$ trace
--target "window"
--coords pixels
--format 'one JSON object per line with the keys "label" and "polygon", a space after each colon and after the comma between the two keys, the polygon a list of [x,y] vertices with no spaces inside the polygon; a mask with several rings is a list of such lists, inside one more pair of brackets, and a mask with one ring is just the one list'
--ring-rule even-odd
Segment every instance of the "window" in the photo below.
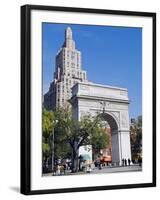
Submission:
{"label": "window", "polygon": [[74,60],[76,58],[73,56],[71,56],[71,59]]}
{"label": "window", "polygon": [[75,63],[72,62],[71,65],[73,67],[75,67]]}

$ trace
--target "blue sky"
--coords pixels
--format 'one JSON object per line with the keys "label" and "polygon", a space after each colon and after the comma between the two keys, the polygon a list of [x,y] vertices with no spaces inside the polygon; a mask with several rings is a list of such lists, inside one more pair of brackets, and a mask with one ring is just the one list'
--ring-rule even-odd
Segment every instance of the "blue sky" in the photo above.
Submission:
{"label": "blue sky", "polygon": [[81,51],[82,55],[82,68],[87,71],[87,76],[90,81],[97,83],[127,88],[128,90],[130,101],[130,118],[134,118],[142,114],[142,29],[138,28],[101,26],[97,26],[69,24],[65,24],[43,23],[42,27],[43,35],[42,33],[43,47],[43,94],[49,89],[49,85],[53,78],[53,73],[55,69],[55,57],[57,52],[60,48],[64,41],[64,33],[67,26],[71,26],[73,33],[73,38],[76,43],[76,48]]}

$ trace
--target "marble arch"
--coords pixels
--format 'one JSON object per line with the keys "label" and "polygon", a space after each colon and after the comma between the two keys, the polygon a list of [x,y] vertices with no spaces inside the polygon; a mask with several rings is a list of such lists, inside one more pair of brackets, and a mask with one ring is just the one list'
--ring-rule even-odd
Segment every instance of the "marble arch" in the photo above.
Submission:
{"label": "marble arch", "polygon": [[81,117],[86,114],[89,113],[94,116],[98,113],[102,114],[103,119],[107,121],[110,126],[111,130],[112,152],[112,163],[115,165],[122,165],[122,159],[131,159],[131,152],[130,137],[129,114],[129,103],[128,92],[126,88],[113,87],[109,86],[90,83],[77,83],[72,89],[72,97],[70,101],[72,105],[73,116],[76,120],[80,120]]}

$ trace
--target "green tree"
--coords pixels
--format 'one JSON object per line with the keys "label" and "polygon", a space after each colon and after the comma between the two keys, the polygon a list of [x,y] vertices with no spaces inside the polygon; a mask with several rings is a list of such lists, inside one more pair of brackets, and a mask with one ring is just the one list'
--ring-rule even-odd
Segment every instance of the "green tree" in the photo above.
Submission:
{"label": "green tree", "polygon": [[109,143],[109,135],[107,131],[102,126],[102,130],[99,130],[93,135],[92,140],[92,144],[93,156],[96,158],[99,154],[101,149],[102,149],[106,148]]}
{"label": "green tree", "polygon": [[54,113],[52,111],[48,111],[44,109],[42,113],[42,139],[43,137],[42,141],[42,145],[43,161],[43,165],[45,165],[45,167],[48,163],[48,161],[51,155],[52,148],[51,139],[53,131],[54,123]]}
{"label": "green tree", "polygon": [[107,137],[105,132],[104,131],[103,126],[101,122],[101,118],[97,115],[96,117],[93,117],[89,114],[82,117],[80,121],[74,120],[72,117],[71,113],[68,109],[58,108],[55,114],[55,116],[58,122],[56,125],[55,130],[56,135],[55,136],[57,145],[58,144],[62,144],[60,143],[65,142],[69,144],[71,148],[72,156],[72,172],[74,172],[78,171],[78,155],[79,147],[83,145],[92,144],[94,148],[95,147],[101,148],[105,147],[106,143],[106,142],[103,141],[106,140],[107,142]]}
{"label": "green tree", "polygon": [[[44,109],[42,115],[42,124],[43,140],[42,145],[43,159],[43,163],[45,166],[48,165],[48,162],[52,155],[52,152],[54,152],[54,160],[57,159],[62,158],[62,159],[70,156],[71,152],[69,144],[66,143],[65,138],[64,132],[63,130],[64,126],[62,126],[61,121],[60,109],[56,109],[58,110],[54,112],[52,111],[48,111]],[[57,121],[59,122],[57,125]],[[60,127],[57,126],[61,125],[60,126]],[[53,143],[54,141],[54,145]]]}
{"label": "green tree", "polygon": [[131,144],[132,158],[133,160],[137,159],[142,156],[142,116],[138,116],[134,123],[132,123],[130,128],[131,134]]}
{"label": "green tree", "polygon": [[80,146],[85,145],[91,144],[93,146],[93,150],[99,150],[105,147],[108,140],[106,133],[103,128],[102,121],[98,114],[94,117],[89,114],[82,117],[80,121],[74,120],[72,117],[71,111],[67,108],[66,109],[62,108],[57,108],[55,112],[43,110],[42,126],[43,130],[43,142],[42,146],[43,152],[43,159],[44,163],[47,163],[52,154],[52,144],[53,128],[54,130],[54,152],[55,158],[66,158],[71,157],[72,161],[72,172],[78,171],[78,154]]}

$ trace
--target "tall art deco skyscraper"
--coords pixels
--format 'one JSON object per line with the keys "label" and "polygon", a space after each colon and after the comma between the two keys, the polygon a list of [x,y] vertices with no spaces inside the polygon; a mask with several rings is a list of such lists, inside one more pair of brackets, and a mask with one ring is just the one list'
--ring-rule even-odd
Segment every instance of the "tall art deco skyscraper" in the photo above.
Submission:
{"label": "tall art deco skyscraper", "polygon": [[65,31],[65,40],[62,47],[61,47],[56,56],[56,63],[53,82],[51,82],[49,90],[44,96],[44,107],[49,110],[54,110],[57,106],[65,107],[69,104],[68,101],[71,98],[72,94],[71,88],[78,82],[88,82],[87,80],[86,71],[82,70],[81,53],[81,52],[77,50],[75,46],[75,42],[72,37],[72,31],[70,27],[68,27]]}

